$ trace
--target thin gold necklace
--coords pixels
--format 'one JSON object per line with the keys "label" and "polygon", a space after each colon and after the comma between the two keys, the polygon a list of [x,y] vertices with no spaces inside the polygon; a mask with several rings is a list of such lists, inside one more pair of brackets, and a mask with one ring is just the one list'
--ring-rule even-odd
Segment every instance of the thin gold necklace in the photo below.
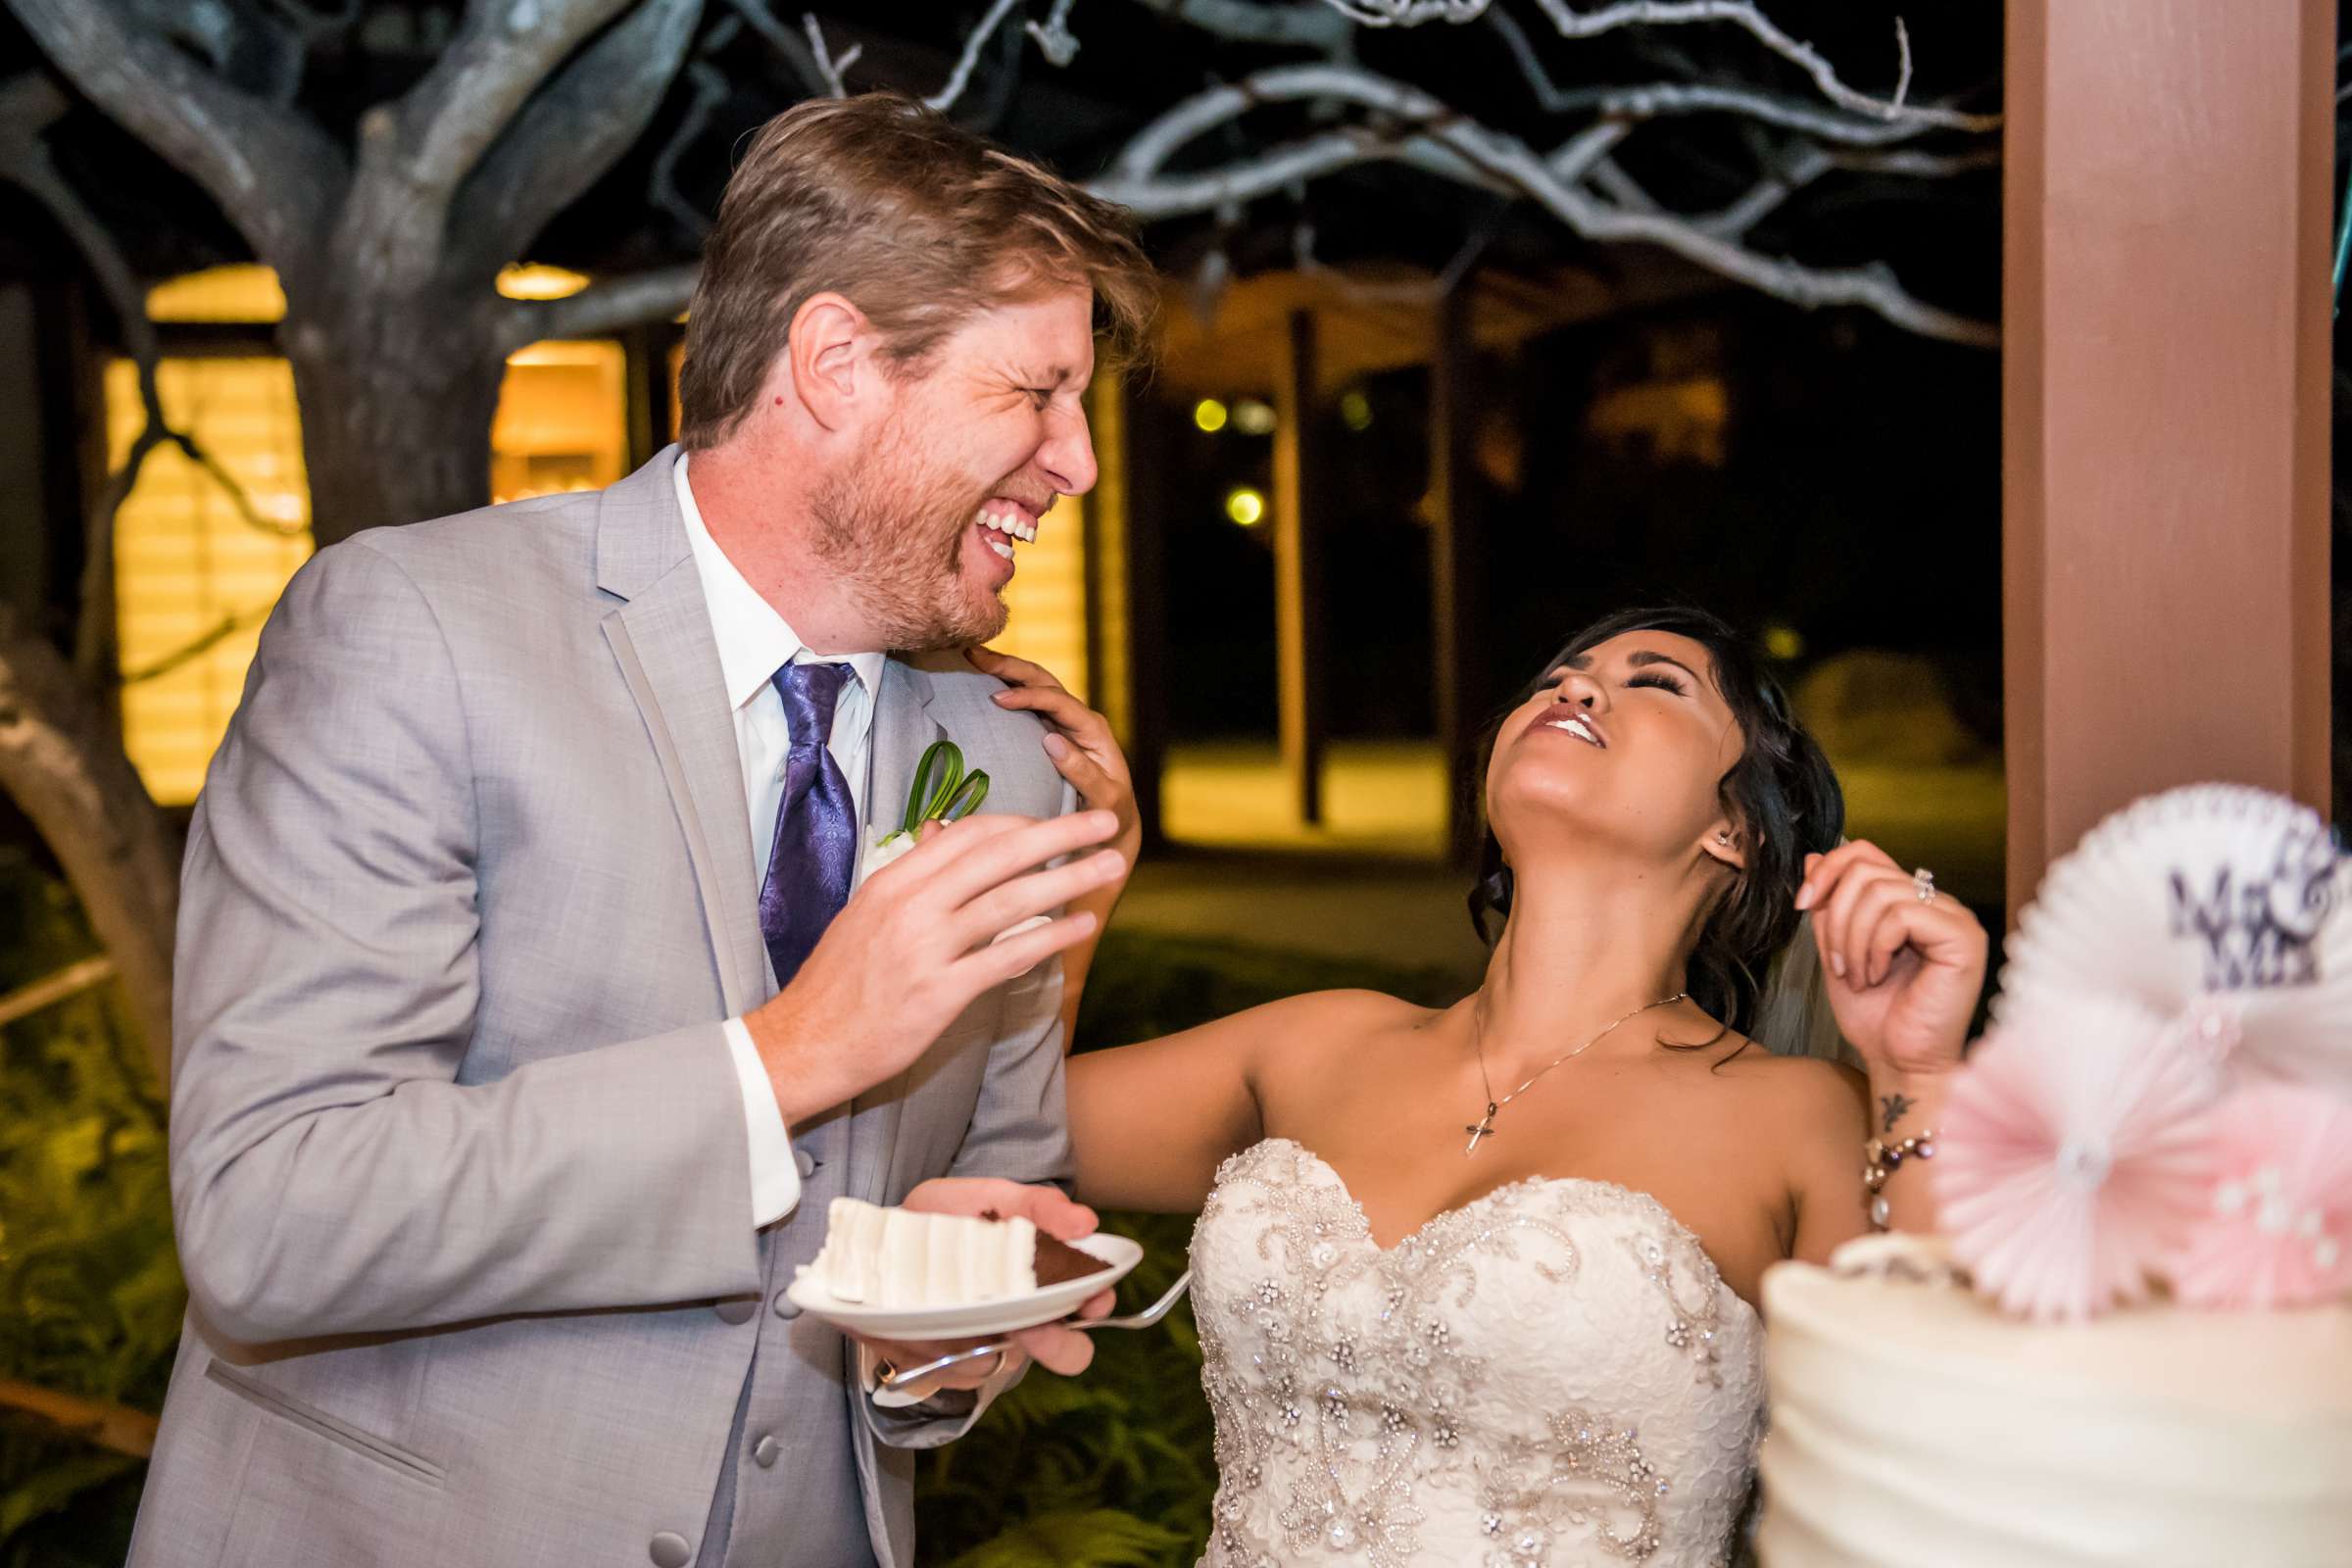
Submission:
{"label": "thin gold necklace", "polygon": [[1473,1018],[1474,1047],[1487,1099],[1484,1117],[1478,1122],[1464,1127],[1470,1138],[1464,1152],[1466,1157],[1474,1153],[1481,1141],[1494,1134],[1494,1120],[1499,1110],[1517,1099],[1545,1074],[1589,1049],[1626,1022],[1642,1013],[1687,999],[1687,992],[1679,992],[1672,996],[1641,1006],[1619,1018],[1578,1047],[1551,1061],[1498,1101],[1494,1098],[1483,1053],[1483,1026],[1474,1005]]}

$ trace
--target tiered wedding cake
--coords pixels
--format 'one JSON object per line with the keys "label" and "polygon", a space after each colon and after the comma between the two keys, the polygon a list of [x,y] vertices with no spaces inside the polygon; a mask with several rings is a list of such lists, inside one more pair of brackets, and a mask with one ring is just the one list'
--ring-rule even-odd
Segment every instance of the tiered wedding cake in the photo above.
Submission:
{"label": "tiered wedding cake", "polygon": [[1765,1279],[1771,1429],[1760,1457],[1766,1503],[1756,1544],[1766,1568],[2328,1565],[2352,1564],[2352,872],[2314,814],[2253,790],[2212,787],[2168,793],[2117,814],[2053,869],[2012,947],[1994,1025],[1955,1083],[1926,1176],[1948,1239],[1872,1238],[1841,1250],[1829,1268],[1784,1263]]}

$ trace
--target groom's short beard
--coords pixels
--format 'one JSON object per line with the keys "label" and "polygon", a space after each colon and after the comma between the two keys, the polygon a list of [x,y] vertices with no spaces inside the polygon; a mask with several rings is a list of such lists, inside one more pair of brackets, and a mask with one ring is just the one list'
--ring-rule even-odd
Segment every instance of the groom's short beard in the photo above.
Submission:
{"label": "groom's short beard", "polygon": [[827,482],[811,500],[812,545],[820,562],[836,574],[885,649],[912,652],[980,644],[994,639],[1007,622],[1008,610],[1000,594],[975,595],[964,579],[962,551],[981,500],[964,484],[924,474],[922,456],[895,419],[869,460]]}

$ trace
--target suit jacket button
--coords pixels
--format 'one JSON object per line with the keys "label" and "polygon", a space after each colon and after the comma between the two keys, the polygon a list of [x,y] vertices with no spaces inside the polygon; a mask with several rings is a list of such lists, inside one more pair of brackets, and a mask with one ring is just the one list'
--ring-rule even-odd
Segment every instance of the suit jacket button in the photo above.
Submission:
{"label": "suit jacket button", "polygon": [[795,1158],[798,1174],[805,1180],[812,1176],[817,1168],[817,1161],[807,1151],[796,1151]]}
{"label": "suit jacket button", "polygon": [[757,1299],[729,1299],[718,1302],[713,1309],[721,1321],[730,1325],[739,1325],[749,1321],[757,1312]]}
{"label": "suit jacket button", "polygon": [[686,1568],[692,1557],[691,1546],[684,1537],[676,1533],[664,1531],[656,1535],[649,1544],[649,1555],[658,1568]]}
{"label": "suit jacket button", "polygon": [[753,1459],[760,1468],[772,1468],[781,1454],[782,1445],[773,1435],[763,1435],[758,1441],[753,1451]]}
{"label": "suit jacket button", "polygon": [[773,1299],[773,1310],[779,1318],[789,1321],[801,1315],[802,1308],[790,1299],[786,1294],[778,1293]]}

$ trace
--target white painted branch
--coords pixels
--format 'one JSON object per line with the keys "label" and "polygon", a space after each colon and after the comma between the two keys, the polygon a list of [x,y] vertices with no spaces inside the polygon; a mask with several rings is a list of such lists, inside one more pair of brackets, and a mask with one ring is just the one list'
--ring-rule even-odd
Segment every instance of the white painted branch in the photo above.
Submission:
{"label": "white painted branch", "polygon": [[[1534,0],[1563,38],[1587,39],[1629,26],[1726,23],[1742,28],[1776,54],[1803,71],[1826,99],[1850,112],[1888,122],[1907,119],[1937,127],[1974,131],[1995,130],[2002,122],[1998,115],[1977,115],[1936,106],[1916,106],[1860,92],[1844,83],[1829,61],[1810,45],[1790,36],[1762,13],[1753,0],[1616,0],[1596,11],[1579,12],[1565,0]],[[1908,39],[1898,23],[1897,40],[1901,90],[1907,90],[1909,75]]]}
{"label": "white painted branch", "polygon": [[1658,204],[1615,160],[1604,158],[1596,162],[1591,172],[1591,182],[1622,211],[1651,213],[1660,211]]}
{"label": "white painted branch", "polygon": [[[1539,204],[1578,234],[1598,241],[1643,241],[1659,245],[1723,275],[1805,308],[1848,303],[1872,310],[1910,331],[1984,346],[1997,342],[1997,327],[1927,305],[1909,294],[1885,266],[1821,270],[1759,255],[1683,216],[1608,206],[1557,176],[1543,158],[1516,138],[1470,121],[1419,89],[1350,67],[1316,65],[1261,73],[1245,83],[1204,92],[1150,125],[1091,189],[1149,218],[1164,218],[1249,200],[1295,183],[1305,170],[1324,174],[1352,164],[1392,158],[1455,180],[1467,165],[1483,187],[1498,183]],[[1243,159],[1215,170],[1162,178],[1152,172],[1194,134],[1235,104],[1307,97],[1335,99],[1377,110],[1404,122],[1393,136],[1336,133]]]}
{"label": "white painted branch", "polygon": [[803,20],[812,57],[827,93],[834,97],[848,97],[845,74],[861,54],[862,46],[854,46],[837,61],[831,55],[814,13],[805,13]]}
{"label": "white painted branch", "polygon": [[546,80],[579,44],[631,4],[633,0],[472,0],[461,30],[425,76],[400,101],[400,134],[378,162],[363,154],[363,178],[395,179],[437,207],[443,206]]}
{"label": "white painted branch", "polygon": [[1257,45],[1312,48],[1330,56],[1345,56],[1352,45],[1353,25],[1347,16],[1318,0],[1141,0],[1147,7],[1230,41]]}
{"label": "white painted branch", "polygon": [[1596,165],[1605,161],[1612,150],[1630,134],[1631,126],[1621,122],[1604,121],[1584,130],[1554,151],[1545,162],[1555,179],[1572,184],[1580,179]]}
{"label": "white painted branch", "polygon": [[1715,237],[1737,241],[1794,194],[1837,166],[1835,159],[1818,149],[1809,147],[1799,150],[1785,168],[1770,172],[1737,201],[1716,213],[1691,220],[1694,227]]}
{"label": "white painted branch", "polygon": [[695,264],[683,264],[609,279],[562,300],[538,302],[512,302],[500,321],[501,348],[505,353],[542,339],[599,335],[630,326],[673,318],[688,305],[699,270]]}
{"label": "white painted branch", "polygon": [[1326,0],[1333,8],[1352,21],[1373,27],[1409,27],[1436,21],[1456,24],[1474,20],[1486,10],[1489,0]]}
{"label": "white painted branch", "polygon": [[206,189],[259,256],[285,270],[314,245],[317,228],[345,179],[345,160],[330,141],[300,115],[237,91],[163,39],[134,24],[118,0],[5,0],[52,62],[82,93]]}
{"label": "white painted branch", "polygon": [[1019,0],[998,0],[966,39],[963,51],[943,89],[924,100],[928,108],[945,113],[959,99],[967,87],[985,45]]}
{"label": "white painted branch", "polygon": [[549,220],[577,198],[637,141],[661,105],[694,37],[703,0],[642,0],[637,9],[570,60],[532,99],[461,188],[448,227],[450,250],[466,270],[485,275],[521,256]]}

